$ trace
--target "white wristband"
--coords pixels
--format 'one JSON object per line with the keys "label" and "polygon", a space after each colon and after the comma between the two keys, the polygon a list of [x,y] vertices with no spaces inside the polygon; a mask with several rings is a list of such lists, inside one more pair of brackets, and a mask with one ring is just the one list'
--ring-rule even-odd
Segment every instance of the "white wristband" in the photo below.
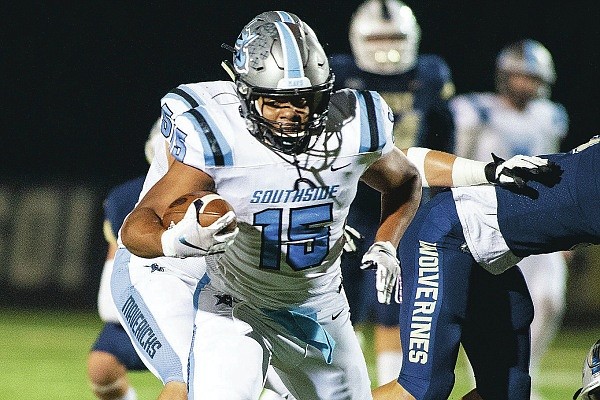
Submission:
{"label": "white wristband", "polygon": [[429,187],[425,174],[425,158],[430,149],[426,148],[416,147],[410,147],[407,152],[407,157],[411,163],[415,165],[421,177],[422,187]]}
{"label": "white wristband", "polygon": [[453,163],[452,174],[453,187],[469,186],[485,184],[489,183],[485,174],[485,170],[486,162],[476,161],[460,157],[457,157]]}

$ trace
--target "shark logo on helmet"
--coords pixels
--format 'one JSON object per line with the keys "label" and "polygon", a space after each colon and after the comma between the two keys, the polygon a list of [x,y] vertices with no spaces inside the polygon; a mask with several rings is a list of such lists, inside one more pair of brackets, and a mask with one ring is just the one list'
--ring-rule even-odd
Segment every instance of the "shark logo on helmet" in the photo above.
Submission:
{"label": "shark logo on helmet", "polygon": [[250,58],[248,49],[250,44],[259,37],[255,33],[251,33],[248,27],[243,30],[238,38],[235,43],[234,67],[238,73],[247,73],[249,70],[249,64]]}

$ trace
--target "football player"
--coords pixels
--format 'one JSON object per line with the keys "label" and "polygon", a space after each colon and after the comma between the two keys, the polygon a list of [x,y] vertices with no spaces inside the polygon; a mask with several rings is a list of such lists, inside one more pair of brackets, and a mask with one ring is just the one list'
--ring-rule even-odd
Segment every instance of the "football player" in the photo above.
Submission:
{"label": "football player", "polygon": [[[127,378],[127,371],[147,371],[147,368],[138,355],[129,337],[119,322],[118,313],[111,295],[110,282],[117,245],[118,230],[126,216],[134,207],[140,195],[146,176],[140,176],[117,186],[110,191],[103,204],[105,214],[104,235],[108,245],[107,255],[101,277],[98,295],[98,312],[104,325],[88,356],[87,370],[93,392],[100,400],[137,400],[137,394]],[[159,118],[152,128],[145,146],[145,155],[148,163],[154,162],[149,175],[156,180],[168,170],[169,158],[160,127],[162,122]],[[259,400],[294,400],[275,372],[269,367],[266,384]],[[151,270],[160,271],[162,259],[150,265]],[[186,103],[184,99],[178,102],[173,93],[173,102],[186,109]]]}
{"label": "football player", "polygon": [[[460,343],[464,347],[475,372],[476,389],[465,397],[471,399],[509,398],[517,400],[530,398],[531,381],[528,371],[530,350],[529,325],[533,317],[533,305],[524,279],[518,267],[511,268],[524,257],[567,250],[578,244],[600,244],[600,214],[587,211],[594,208],[600,195],[600,186],[596,180],[600,173],[600,137],[596,137],[570,152],[540,156],[549,162],[548,174],[532,175],[529,184],[511,190],[500,186],[482,186],[455,188],[439,194],[420,208],[403,237],[400,248],[402,291],[403,302],[400,313],[400,324],[404,359],[399,378],[373,391],[374,399],[447,399],[454,385],[454,370]],[[424,172],[423,184],[448,186],[452,181],[452,175],[429,172],[426,166],[418,169]],[[427,159],[427,154],[420,154],[420,159]]]}
{"label": "football player", "polygon": [[[398,0],[368,0],[358,7],[350,20],[349,37],[352,54],[334,54],[331,58],[331,66],[336,76],[335,88],[349,88],[375,90],[383,97],[394,113],[394,134],[397,147],[419,146],[449,152],[454,152],[454,127],[448,101],[454,92],[454,88],[449,67],[441,57],[431,54],[419,54],[420,28],[411,8]],[[378,192],[361,183],[355,200],[351,207],[348,219],[349,232],[354,232],[356,250],[346,252],[342,258],[343,275],[351,310],[351,319],[354,324],[374,323],[374,328],[377,378],[381,384],[396,378],[402,360],[398,326],[398,307],[380,304],[371,290],[375,278],[374,274],[362,271],[358,268],[362,256],[373,240],[379,219]],[[424,192],[424,200],[429,197],[429,192]]]}
{"label": "football player", "polygon": [[[517,154],[546,154],[559,152],[562,138],[568,134],[568,116],[563,106],[550,100],[551,85],[556,81],[554,64],[550,52],[538,41],[526,39],[508,45],[501,50],[496,61],[496,93],[473,93],[456,96],[450,101],[455,118],[458,147],[456,154],[468,158],[486,160],[492,152],[505,159]],[[530,369],[534,385],[541,359],[560,326],[566,303],[565,298],[567,275],[567,266],[564,254],[560,252],[527,257],[519,263],[532,297],[535,309],[535,315],[531,328],[532,353]],[[543,398],[534,391],[532,399]]]}
{"label": "football player", "polygon": [[[273,365],[295,397],[315,399],[366,399],[371,397],[366,365],[349,319],[348,306],[341,282],[339,259],[343,245],[344,224],[359,178],[383,192],[383,223],[370,253],[378,271],[380,297],[389,300],[399,267],[394,251],[420,200],[420,184],[417,171],[392,142],[392,117],[383,99],[374,92],[345,90],[332,95],[333,79],[326,56],[312,30],[294,14],[268,11],[255,18],[242,30],[235,45],[232,70],[234,82],[205,82],[181,87],[163,99],[163,134],[168,138],[174,160],[167,173],[147,191],[121,228],[122,247],[117,253],[112,282],[113,297],[121,313],[121,320],[151,370],[166,383],[161,396],[189,392],[189,398],[258,398],[269,363]],[[237,215],[227,214],[208,228],[200,228],[195,219],[195,207],[191,207],[188,216],[167,231],[161,226],[160,217],[169,203],[184,193],[206,189],[217,191],[233,205]],[[161,257],[190,261],[185,269],[178,263],[152,272],[150,258]],[[176,94],[195,106],[177,117],[169,101]],[[239,233],[221,234],[219,230],[237,217]],[[208,276],[200,267],[208,266]]]}

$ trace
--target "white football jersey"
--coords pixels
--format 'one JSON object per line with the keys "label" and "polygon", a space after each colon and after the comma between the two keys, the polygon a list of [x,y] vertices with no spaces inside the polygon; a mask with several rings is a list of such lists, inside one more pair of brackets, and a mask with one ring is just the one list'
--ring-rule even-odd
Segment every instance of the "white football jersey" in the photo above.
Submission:
{"label": "white football jersey", "polygon": [[490,160],[492,151],[500,157],[507,159],[517,154],[532,155],[539,155],[559,152],[560,141],[566,136],[568,128],[568,116],[563,106],[544,98],[535,99],[529,103],[523,111],[519,111],[508,105],[502,97],[494,93],[472,93],[465,95],[459,95],[452,99],[451,106],[455,118],[457,143],[456,154],[465,157],[483,161]]}
{"label": "white football jersey", "polygon": [[[392,132],[393,116],[386,103],[376,93],[345,90],[332,94],[327,128],[310,150],[295,157],[274,151],[255,138],[246,128],[246,122],[239,114],[240,105],[233,82],[207,82],[181,87],[197,105],[174,119],[170,137],[171,154],[179,161],[204,171],[214,179],[217,192],[230,202],[236,213],[240,232],[233,244],[219,260],[217,266],[208,270],[214,286],[242,300],[252,299],[256,306],[275,309],[299,304],[316,295],[340,289],[339,257],[343,246],[343,229],[350,205],[355,195],[359,178],[370,165],[393,148]],[[175,112],[172,107],[172,98],[168,94],[163,100],[163,115]]]}

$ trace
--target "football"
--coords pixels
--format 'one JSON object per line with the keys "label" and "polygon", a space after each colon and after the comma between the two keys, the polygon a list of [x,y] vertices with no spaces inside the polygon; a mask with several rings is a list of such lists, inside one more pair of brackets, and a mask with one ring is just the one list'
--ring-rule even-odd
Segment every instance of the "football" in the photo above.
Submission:
{"label": "football", "polygon": [[[229,211],[233,211],[232,206],[223,198],[219,194],[209,191],[200,191],[183,195],[172,202],[165,211],[162,217],[162,226],[168,229],[171,225],[179,222],[184,216],[188,208],[196,199],[202,200],[196,204],[197,218],[198,223],[203,227],[207,227]],[[235,219],[220,232],[225,233],[231,232],[236,229],[237,223]]]}

